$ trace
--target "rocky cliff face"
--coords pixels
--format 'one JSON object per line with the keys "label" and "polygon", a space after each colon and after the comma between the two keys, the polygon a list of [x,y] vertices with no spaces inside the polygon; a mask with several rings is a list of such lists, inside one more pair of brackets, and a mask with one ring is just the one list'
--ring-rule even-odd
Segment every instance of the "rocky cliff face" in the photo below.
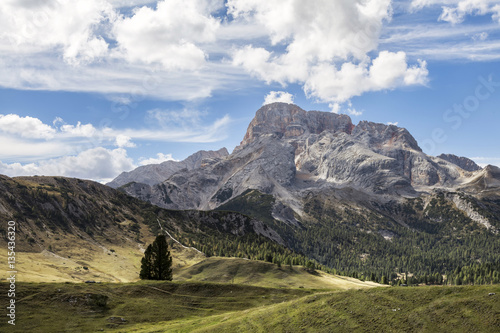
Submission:
{"label": "rocky cliff face", "polygon": [[274,134],[286,138],[293,138],[305,135],[315,134],[319,134],[325,131],[334,133],[339,132],[351,133],[354,127],[349,116],[332,113],[313,111],[307,112],[295,105],[283,103],[273,103],[264,106],[258,110],[255,117],[250,123],[246,134],[238,149],[252,142],[261,135]]}
{"label": "rocky cliff face", "polygon": [[[467,163],[454,163],[446,159],[425,155],[413,137],[406,129],[395,126],[362,121],[355,127],[348,116],[328,112],[306,111],[295,105],[280,103],[274,103],[262,107],[251,122],[242,142],[231,155],[219,154],[209,162],[175,171],[161,183],[140,181],[123,188],[127,193],[166,208],[181,209],[213,209],[250,189],[273,195],[281,203],[302,217],[305,197],[313,193],[353,190],[364,195],[357,195],[353,200],[363,197],[365,201],[396,200],[403,197],[418,197],[420,192],[440,188],[454,189],[465,184],[475,177]],[[130,173],[140,174],[141,170]]]}
{"label": "rocky cliff face", "polygon": [[449,162],[454,164],[467,171],[472,171],[470,172],[481,170],[482,168],[473,161],[470,159],[465,157],[461,157],[451,154],[442,154],[438,156],[438,157]]}
{"label": "rocky cliff face", "polygon": [[191,155],[182,161],[166,161],[160,164],[152,164],[139,167],[129,172],[124,172],[112,181],[105,185],[116,188],[132,182],[141,183],[149,185],[154,185],[160,183],[181,170],[192,170],[200,167],[205,164],[214,163],[229,155],[226,148],[223,148],[217,151],[199,151]]}

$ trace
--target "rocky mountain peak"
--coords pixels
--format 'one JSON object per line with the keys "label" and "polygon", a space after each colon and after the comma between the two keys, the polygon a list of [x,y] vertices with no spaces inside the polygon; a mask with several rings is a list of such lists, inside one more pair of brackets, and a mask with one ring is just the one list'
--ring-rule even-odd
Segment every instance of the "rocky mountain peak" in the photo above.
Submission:
{"label": "rocky mountain peak", "polygon": [[351,133],[354,127],[349,116],[328,112],[310,111],[306,111],[294,104],[280,103],[272,103],[263,106],[257,112],[254,118],[250,123],[240,147],[244,146],[252,142],[259,136],[269,134],[275,134],[288,138],[297,137],[306,134],[319,134],[325,131]]}
{"label": "rocky mountain peak", "polygon": [[228,156],[229,154],[226,148],[222,148],[216,151],[199,151],[191,155],[182,161],[177,161],[171,160],[163,162],[159,164],[152,164],[141,166],[129,172],[123,172],[116,178],[112,181],[106,184],[111,187],[116,188],[132,182],[140,183],[150,185],[154,185],[162,182],[177,172],[184,169],[191,170],[215,163]]}
{"label": "rocky mountain peak", "polygon": [[445,160],[458,166],[464,170],[473,172],[474,171],[481,170],[481,167],[475,163],[475,162],[470,159],[465,157],[461,157],[451,154],[442,154],[438,156],[438,157]]}
{"label": "rocky mountain peak", "polygon": [[352,135],[366,144],[366,145],[375,149],[392,148],[396,146],[412,149],[418,151],[422,151],[414,137],[404,128],[398,127],[394,125],[388,125],[380,123],[376,123],[367,121],[361,121],[353,130]]}

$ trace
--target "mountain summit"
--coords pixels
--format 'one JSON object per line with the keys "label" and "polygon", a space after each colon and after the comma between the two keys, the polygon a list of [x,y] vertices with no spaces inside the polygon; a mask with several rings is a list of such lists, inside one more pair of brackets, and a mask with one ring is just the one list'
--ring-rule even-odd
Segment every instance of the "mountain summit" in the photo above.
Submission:
{"label": "mountain summit", "polygon": [[291,138],[311,134],[319,134],[324,131],[328,131],[333,133],[340,132],[351,134],[354,127],[349,116],[332,113],[313,111],[307,112],[295,105],[283,103],[272,103],[264,106],[258,110],[254,118],[249,125],[247,132],[241,144],[246,145],[252,142],[261,135],[270,134],[282,135],[286,138]]}
{"label": "mountain summit", "polygon": [[[350,275],[361,272],[372,280],[379,280],[375,275],[397,279],[398,273],[407,272],[422,276],[452,274],[457,268],[482,263],[499,263],[500,256],[500,169],[491,165],[479,170],[469,159],[446,155],[435,157],[426,155],[406,128],[363,121],[354,126],[349,116],[317,111],[305,111],[293,104],[273,103],[259,109],[240,145],[229,155],[226,149],[199,152],[182,161],[168,161],[161,164],[144,166],[120,176],[110,184],[118,187],[119,191],[92,182],[56,177],[1,178],[0,215],[18,221],[23,246],[28,250],[41,249],[63,254],[67,244],[78,244],[78,249],[71,247],[72,257],[83,248],[97,249],[104,266],[114,261],[113,251],[121,244],[129,257],[131,247],[138,251],[137,243],[141,237],[148,237],[162,225],[181,242],[197,248],[208,255],[249,256],[263,260],[292,263],[307,258]],[[173,210],[163,210],[144,201]],[[272,255],[271,247],[282,254]],[[143,201],[126,196],[123,191]],[[73,263],[83,265],[79,259]]]}
{"label": "mountain summit", "polygon": [[[354,191],[359,194],[354,196],[355,201],[369,197],[376,201],[412,197],[441,188],[447,189],[462,188],[474,175],[470,168],[456,161],[467,161],[463,159],[433,157],[423,153],[417,142],[406,129],[391,125],[362,121],[355,127],[349,116],[317,111],[306,111],[295,105],[283,103],[271,103],[260,108],[251,122],[241,143],[229,156],[224,148],[217,152],[200,152],[207,159],[197,158],[198,163],[192,163],[191,157],[181,162],[165,162],[159,165],[145,166],[120,176],[109,184],[115,187],[123,186],[122,190],[129,194],[151,202],[162,207],[177,209],[213,209],[249,190],[256,190],[273,196],[282,204],[299,216],[303,215],[304,197],[311,193],[341,192]],[[151,171],[168,165],[168,172],[156,172],[150,177]]]}

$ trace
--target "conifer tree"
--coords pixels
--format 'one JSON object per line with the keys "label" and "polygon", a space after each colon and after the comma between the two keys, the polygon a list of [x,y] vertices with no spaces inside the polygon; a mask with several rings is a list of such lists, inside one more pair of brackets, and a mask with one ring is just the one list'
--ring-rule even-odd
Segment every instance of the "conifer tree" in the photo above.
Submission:
{"label": "conifer tree", "polygon": [[172,280],[172,258],[164,235],[159,235],[152,244],[149,245],[145,252],[145,255],[141,262],[141,268],[140,277],[141,279],[162,280]]}
{"label": "conifer tree", "polygon": [[152,279],[151,254],[152,249],[152,245],[150,244],[147,248],[145,252],[145,254],[141,261],[141,264],[140,279],[147,280],[148,280]]}

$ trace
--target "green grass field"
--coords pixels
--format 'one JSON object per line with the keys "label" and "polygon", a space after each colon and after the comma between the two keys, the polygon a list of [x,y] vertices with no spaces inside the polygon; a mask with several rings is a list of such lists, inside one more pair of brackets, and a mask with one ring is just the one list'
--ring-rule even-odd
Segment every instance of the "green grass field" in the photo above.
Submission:
{"label": "green grass field", "polygon": [[275,264],[259,261],[253,261],[237,258],[231,258],[209,257],[191,266],[186,266],[175,271],[174,276],[174,280],[187,281],[229,283],[277,288],[295,288],[326,289],[330,290],[343,289],[370,288],[382,285],[368,281],[364,282],[353,278],[328,274],[321,271],[317,271],[311,272],[300,266],[285,266],[279,267]]}
{"label": "green grass field", "polygon": [[[7,316],[0,323],[0,332],[96,332],[100,331],[123,332],[455,332],[500,332],[500,286],[416,287],[369,288],[331,291],[301,288],[267,288],[237,284],[223,284],[196,282],[137,282],[92,284],[72,283],[18,283],[16,295],[16,326],[7,325]],[[6,293],[1,292],[0,301],[3,308],[7,301]],[[1,283],[0,288],[5,291],[8,285]]]}
{"label": "green grass field", "polygon": [[234,311],[227,313],[199,318],[186,318],[160,323],[133,326],[118,332],[278,332],[488,332],[500,332],[500,286],[469,286],[465,287],[421,287],[405,288],[401,287],[352,290],[339,292],[317,293],[286,302],[272,305],[265,305],[247,310]]}
{"label": "green grass field", "polygon": [[[104,283],[100,284],[50,283],[18,283],[16,287],[16,327],[11,327],[4,319],[0,324],[0,332],[95,332],[102,329],[106,331],[112,328],[122,327],[125,332],[129,326],[142,325],[185,318],[197,318],[237,311],[288,301],[314,293],[304,289],[276,289],[226,284],[161,282],[138,282],[136,283]],[[3,309],[8,301],[6,293],[2,292],[0,299]],[[8,290],[6,283],[0,284],[2,290]]]}

